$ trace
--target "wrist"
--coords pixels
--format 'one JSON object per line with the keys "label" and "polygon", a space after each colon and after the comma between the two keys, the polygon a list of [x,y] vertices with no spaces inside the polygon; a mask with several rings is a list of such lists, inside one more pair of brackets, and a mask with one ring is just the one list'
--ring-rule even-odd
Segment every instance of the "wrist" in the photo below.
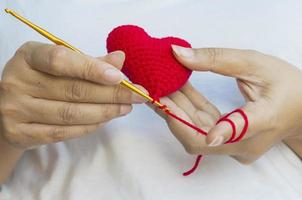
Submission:
{"label": "wrist", "polygon": [[3,136],[4,135],[0,134],[0,184],[2,183],[9,177],[17,163],[19,161],[23,154],[25,150],[15,147],[8,142]]}

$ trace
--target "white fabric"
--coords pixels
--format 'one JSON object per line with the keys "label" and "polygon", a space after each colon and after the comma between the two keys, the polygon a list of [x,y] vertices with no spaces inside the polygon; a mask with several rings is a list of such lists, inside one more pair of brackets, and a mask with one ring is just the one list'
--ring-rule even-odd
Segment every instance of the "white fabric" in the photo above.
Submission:
{"label": "white fabric", "polygon": [[[49,200],[93,200],[106,199],[117,200],[121,199],[142,200],[193,199],[231,200],[244,199],[248,200],[281,199],[294,200],[302,198],[302,164],[298,157],[284,144],[278,144],[251,166],[243,166],[226,156],[207,156],[195,174],[188,177],[182,177],[181,172],[191,167],[195,158],[186,154],[183,148],[169,132],[163,121],[144,105],[135,106],[133,113],[124,118],[114,120],[103,129],[86,137],[65,142],[41,147],[27,152],[19,163],[13,174],[0,193],[0,200],[30,200],[34,199]],[[1,12],[6,6],[14,9],[24,16],[66,40],[88,54],[97,56],[105,53],[105,41],[107,33],[118,24],[136,24],[143,27],[154,36],[166,36],[170,35],[182,37],[191,42],[194,47],[218,46],[223,47],[254,49],[281,57],[298,66],[302,67],[302,2],[298,0],[256,0],[252,1],[232,0],[227,1],[215,0],[189,0],[163,1],[159,0],[147,1],[121,0],[117,1],[101,0],[67,0],[63,1],[57,0],[48,1],[44,0],[1,0],[0,5]],[[208,73],[195,73],[192,78],[193,83],[214,103],[224,112],[229,111],[243,103],[235,83],[232,79]],[[3,66],[21,44],[29,40],[48,41],[11,17],[0,12],[0,66]]]}

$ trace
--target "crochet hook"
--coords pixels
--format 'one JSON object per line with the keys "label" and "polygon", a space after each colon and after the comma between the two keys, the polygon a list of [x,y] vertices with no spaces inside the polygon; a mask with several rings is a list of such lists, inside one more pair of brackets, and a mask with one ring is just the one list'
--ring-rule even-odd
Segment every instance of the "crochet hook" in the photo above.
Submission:
{"label": "crochet hook", "polygon": [[[82,54],[82,52],[80,50],[54,35],[40,27],[36,25],[30,21],[16,13],[16,12],[10,9],[6,8],[5,11],[6,13],[10,14],[39,33],[40,34],[56,44],[64,46],[74,51]],[[146,94],[138,88],[133,85],[133,84],[126,80],[122,80],[120,84],[131,90],[136,93],[143,97],[154,104],[159,107],[164,107],[164,105],[159,102],[148,95]]]}

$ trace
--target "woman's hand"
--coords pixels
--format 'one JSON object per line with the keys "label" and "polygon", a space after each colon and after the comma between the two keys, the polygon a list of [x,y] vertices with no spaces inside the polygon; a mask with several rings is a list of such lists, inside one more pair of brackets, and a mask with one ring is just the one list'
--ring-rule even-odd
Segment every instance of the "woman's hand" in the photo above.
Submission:
{"label": "woman's hand", "polygon": [[39,145],[57,142],[68,139],[81,136],[91,132],[98,127],[115,118],[128,114],[131,110],[131,103],[143,103],[145,100],[120,85],[123,76],[119,70],[124,62],[124,56],[123,52],[115,52],[100,58],[95,58],[77,53],[64,47],[33,42],[28,42],[21,47],[5,67],[2,78],[0,95],[1,127],[1,134],[3,139],[11,145],[23,149],[33,148]]}
{"label": "woman's hand", "polygon": [[[208,49],[193,49],[173,46],[175,57],[184,65],[190,69],[196,71],[209,71],[223,75],[233,77],[237,79],[238,86],[246,101],[246,105],[241,108],[246,114],[249,120],[249,125],[247,133],[242,140],[236,143],[224,144],[230,137],[232,133],[232,129],[229,123],[222,121],[216,125],[217,118],[217,111],[205,98],[200,95],[189,85],[184,86],[180,91],[163,100],[172,111],[184,118],[193,122],[198,126],[203,129],[209,130],[206,138],[184,125],[169,117],[166,118],[170,128],[174,134],[187,150],[190,154],[226,154],[230,155],[240,162],[248,164],[254,161],[267,151],[270,147],[284,139],[297,138],[302,137],[302,72],[292,65],[280,59],[254,51],[246,50],[206,48]],[[237,138],[245,123],[241,115],[236,112],[228,117],[235,123],[237,130]],[[199,118],[196,113],[201,111],[206,112],[206,116]],[[300,151],[301,153],[302,140],[300,140]],[[299,148],[294,151],[299,152]]]}
{"label": "woman's hand", "polygon": [[[204,131],[208,131],[215,126],[216,121],[220,118],[220,113],[216,107],[212,104],[203,96],[188,82],[180,89],[180,90],[166,97],[161,98],[160,102],[168,107],[170,111],[190,123],[195,125]],[[197,132],[193,129],[186,125],[165,114],[162,110],[150,103],[147,104],[158,113],[162,117],[166,120],[169,127],[172,132],[176,137],[183,145],[187,152],[191,154],[196,154],[196,149],[202,147],[207,147],[205,136]]]}

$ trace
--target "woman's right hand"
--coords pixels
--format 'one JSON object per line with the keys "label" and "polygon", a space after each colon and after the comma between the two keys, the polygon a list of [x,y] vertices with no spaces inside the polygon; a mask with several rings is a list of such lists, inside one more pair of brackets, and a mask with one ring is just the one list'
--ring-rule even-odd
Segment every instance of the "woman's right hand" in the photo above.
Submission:
{"label": "woman's right hand", "polygon": [[[196,71],[208,71],[222,75],[236,78],[240,90],[247,103],[240,108],[240,112],[231,113],[227,118],[233,122],[233,125],[225,120],[216,123],[220,117],[217,109],[210,103],[196,90],[189,84],[167,97],[160,100],[170,108],[172,112],[190,122],[207,131],[208,131],[206,138],[189,127],[184,125],[171,117],[164,115],[170,129],[176,137],[183,145],[189,153],[207,155],[216,154],[229,155],[233,157],[241,163],[248,164],[253,162],[260,157],[274,145],[283,140],[299,155],[302,156],[302,71],[296,67],[289,63],[276,57],[250,50],[214,48],[204,48],[196,49],[183,47],[173,45],[173,52],[177,60],[189,69]],[[235,142],[227,143],[231,138],[232,142],[234,138],[240,138]],[[244,127],[248,129],[244,136],[245,128]]]}
{"label": "woman's right hand", "polygon": [[42,144],[52,143],[81,136],[93,131],[98,127],[115,118],[128,114],[131,110],[131,103],[142,103],[146,101],[121,85],[122,73],[119,71],[124,61],[124,53],[119,51],[112,53],[100,58],[95,58],[77,53],[62,46],[51,45],[34,42],[28,42],[19,48],[11,60],[6,65],[2,77],[0,97],[1,125],[1,138],[14,147],[25,149],[32,148]]}

